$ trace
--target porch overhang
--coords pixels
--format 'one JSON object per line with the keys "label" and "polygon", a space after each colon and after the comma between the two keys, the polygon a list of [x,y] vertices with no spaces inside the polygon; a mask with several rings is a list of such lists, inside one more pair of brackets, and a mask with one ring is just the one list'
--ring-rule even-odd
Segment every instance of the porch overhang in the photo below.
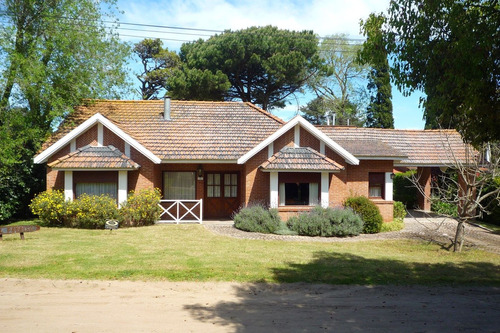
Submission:
{"label": "porch overhang", "polygon": [[113,146],[93,146],[87,145],[48,164],[50,168],[58,170],[85,171],[122,171],[135,170],[141,167],[135,162]]}
{"label": "porch overhang", "polygon": [[272,156],[259,167],[264,172],[315,172],[319,173],[324,172],[339,172],[345,168],[323,154],[322,154],[309,147],[285,147]]}

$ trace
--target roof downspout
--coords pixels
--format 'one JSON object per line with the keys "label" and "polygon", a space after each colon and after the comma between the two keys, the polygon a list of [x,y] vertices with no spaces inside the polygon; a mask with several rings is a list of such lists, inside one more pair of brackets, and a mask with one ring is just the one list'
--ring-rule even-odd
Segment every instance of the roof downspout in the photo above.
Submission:
{"label": "roof downspout", "polygon": [[166,96],[168,95],[164,96],[164,120],[171,120],[171,108],[170,104],[171,100],[170,96]]}

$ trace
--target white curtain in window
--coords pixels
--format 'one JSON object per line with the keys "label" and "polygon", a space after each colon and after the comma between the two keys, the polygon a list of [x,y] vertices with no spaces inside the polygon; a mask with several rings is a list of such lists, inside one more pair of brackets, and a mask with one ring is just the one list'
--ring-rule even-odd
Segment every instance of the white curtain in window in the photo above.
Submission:
{"label": "white curtain in window", "polygon": [[195,190],[196,186],[195,179],[195,172],[164,172],[164,195],[165,199],[174,200],[190,200],[195,199]]}
{"label": "white curtain in window", "polygon": [[309,183],[309,205],[314,206],[319,204],[318,196],[319,192],[318,193],[319,188],[318,183]]}
{"label": "white curtain in window", "polygon": [[81,194],[94,195],[98,196],[103,194],[111,197],[116,200],[117,198],[117,183],[77,183],[75,191],[76,191],[76,198],[78,198]]}
{"label": "white curtain in window", "polygon": [[285,183],[280,183],[279,186],[279,193],[278,191],[279,199],[279,204],[280,206],[284,206],[285,204]]}

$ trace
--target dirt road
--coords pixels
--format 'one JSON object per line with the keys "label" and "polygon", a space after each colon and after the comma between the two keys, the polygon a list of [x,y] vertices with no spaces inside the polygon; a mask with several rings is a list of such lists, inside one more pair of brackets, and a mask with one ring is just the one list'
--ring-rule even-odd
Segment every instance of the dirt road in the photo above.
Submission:
{"label": "dirt road", "polygon": [[360,286],[338,286],[299,284],[288,284],[280,285],[224,283],[98,281],[77,281],[0,279],[0,332],[231,332],[321,332],[325,331],[346,332],[498,332],[500,328],[500,288],[463,287],[455,288],[448,287]]}

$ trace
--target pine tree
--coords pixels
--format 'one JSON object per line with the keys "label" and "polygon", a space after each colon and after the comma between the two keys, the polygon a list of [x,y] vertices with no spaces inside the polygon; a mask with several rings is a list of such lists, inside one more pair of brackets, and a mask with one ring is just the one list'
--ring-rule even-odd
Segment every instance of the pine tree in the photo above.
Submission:
{"label": "pine tree", "polygon": [[371,95],[369,105],[367,108],[366,123],[366,127],[394,128],[394,123],[392,101],[392,90],[390,80],[390,69],[387,58],[387,52],[384,46],[382,27],[385,21],[384,16],[380,15],[370,14],[369,18],[365,22],[361,21],[361,27],[365,36],[367,36],[367,40],[364,44],[362,51],[358,54],[360,62],[370,64],[372,67],[368,75],[368,83],[367,87]]}

